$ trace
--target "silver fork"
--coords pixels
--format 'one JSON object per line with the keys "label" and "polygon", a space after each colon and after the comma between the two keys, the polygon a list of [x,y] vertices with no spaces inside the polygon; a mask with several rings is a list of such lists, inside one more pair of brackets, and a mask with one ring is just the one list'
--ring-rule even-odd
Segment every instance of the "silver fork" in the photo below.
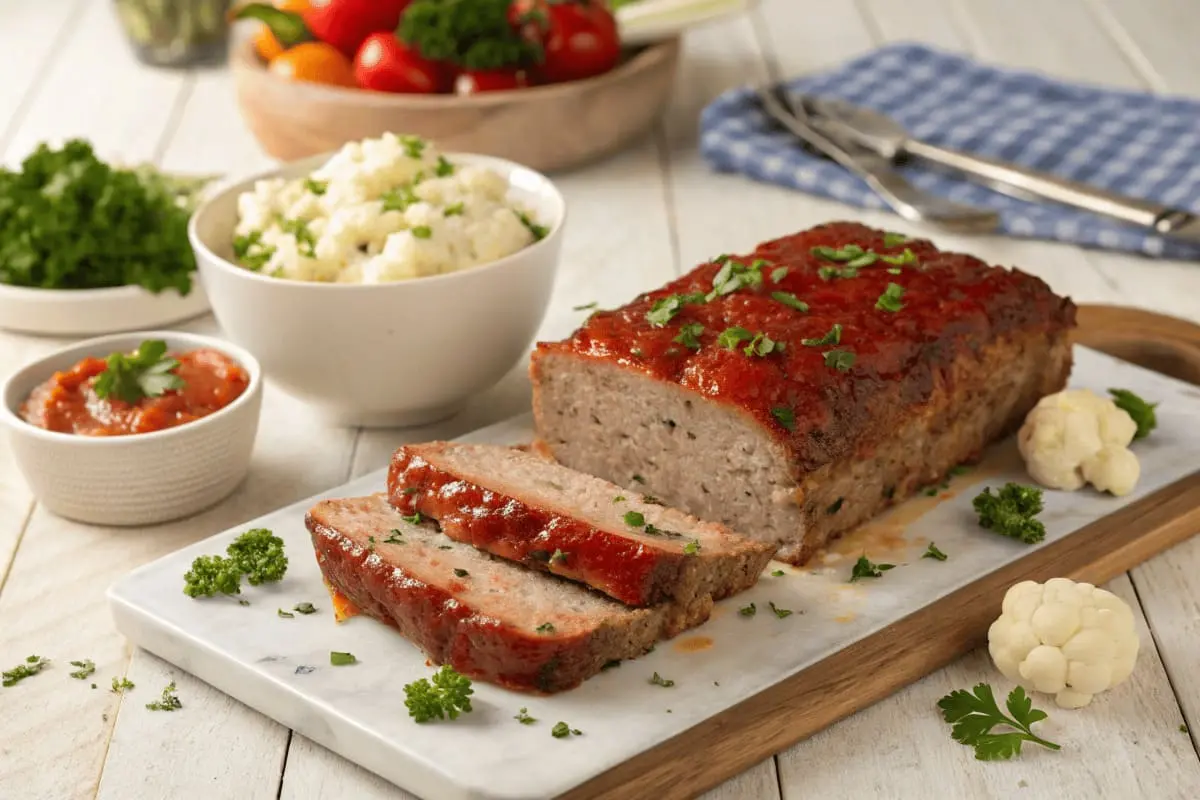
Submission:
{"label": "silver fork", "polygon": [[818,152],[863,179],[898,215],[912,222],[932,225],[958,233],[985,233],[994,230],[999,222],[999,215],[992,211],[949,201],[919,189],[892,168],[886,159],[859,145],[843,141],[835,141],[808,125],[808,116],[801,106],[792,103],[786,89],[780,83],[757,87],[757,95],[764,112],[779,125]]}

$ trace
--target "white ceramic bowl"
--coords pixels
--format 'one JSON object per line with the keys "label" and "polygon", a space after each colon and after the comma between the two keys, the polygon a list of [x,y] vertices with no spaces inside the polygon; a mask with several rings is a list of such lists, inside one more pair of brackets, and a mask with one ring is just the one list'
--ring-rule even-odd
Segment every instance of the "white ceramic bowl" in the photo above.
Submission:
{"label": "white ceramic bowl", "polygon": [[97,335],[122,331],[151,329],[168,325],[200,315],[208,310],[208,301],[199,281],[194,279],[193,289],[185,297],[173,289],[154,294],[138,286],[126,286],[98,289],[58,290],[0,285],[0,328],[26,333],[55,336]]}
{"label": "white ceramic bowl", "polygon": [[544,239],[504,259],[454,273],[374,285],[313,283],[267,277],[231,263],[238,195],[265,177],[306,175],[329,158],[326,153],[225,186],[196,212],[188,229],[212,309],[227,336],[256,355],[268,377],[333,424],[375,427],[420,425],[453,415],[473,396],[495,384],[526,353],[543,319],[550,297],[561,246],[565,214],[564,198],[544,175],[503,159],[469,154],[446,154],[454,162],[487,166],[510,180],[509,198],[526,206],[551,230]]}
{"label": "white ceramic bowl", "polygon": [[[236,488],[248,470],[258,424],[262,394],[262,378],[259,364],[249,353],[220,339],[192,334],[154,331],[112,335],[83,341],[28,364],[9,377],[0,390],[0,420],[7,429],[13,455],[35,497],[53,513],[82,522],[113,526],[150,525],[188,516],[220,502]],[[202,419],[158,432],[114,437],[90,437],[47,431],[25,422],[19,415],[20,406],[36,386],[87,356],[105,356],[114,351],[131,351],[146,339],[163,339],[172,351],[209,347],[220,350],[242,365],[250,378],[246,391],[227,407]]]}

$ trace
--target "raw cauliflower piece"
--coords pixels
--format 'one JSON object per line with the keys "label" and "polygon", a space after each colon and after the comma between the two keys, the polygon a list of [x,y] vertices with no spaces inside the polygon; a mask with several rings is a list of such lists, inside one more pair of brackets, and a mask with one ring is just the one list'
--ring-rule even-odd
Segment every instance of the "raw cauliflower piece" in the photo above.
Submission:
{"label": "raw cauliflower piece", "polygon": [[988,630],[989,652],[998,669],[1009,679],[1037,691],[1055,695],[1056,704],[1064,708],[1077,708],[1087,705],[1095,695],[1125,681],[1132,672],[1140,645],[1131,608],[1116,595],[1087,583],[1077,583],[1069,579],[1055,577],[1043,585],[1029,580],[1013,585],[1004,596],[1001,615]]}
{"label": "raw cauliflower piece", "polygon": [[1048,488],[1075,491],[1089,482],[1098,489],[1118,496],[1128,494],[1135,486],[1140,474],[1137,458],[1128,448],[1138,427],[1127,412],[1119,408],[1109,399],[1087,390],[1066,390],[1044,397],[1028,414],[1018,434],[1018,445],[1031,478]]}

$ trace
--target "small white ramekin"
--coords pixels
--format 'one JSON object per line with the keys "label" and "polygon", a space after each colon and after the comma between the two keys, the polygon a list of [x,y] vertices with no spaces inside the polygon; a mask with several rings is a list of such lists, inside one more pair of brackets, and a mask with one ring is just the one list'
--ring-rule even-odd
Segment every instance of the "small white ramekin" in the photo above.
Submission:
{"label": "small white ramekin", "polygon": [[[156,524],[192,515],[225,499],[244,478],[249,467],[261,409],[262,375],[258,361],[242,348],[216,338],[181,332],[156,331],[116,334],[79,342],[24,366],[8,378],[0,389],[0,421],[6,429],[14,458],[37,500],[53,513],[77,521],[98,525],[129,526]],[[228,406],[204,418],[162,431],[124,436],[94,437],[47,431],[20,418],[20,407],[35,387],[87,356],[104,357],[115,351],[130,352],[147,339],[162,339],[173,352],[211,347],[226,354],[246,370],[250,382],[244,393]]]}

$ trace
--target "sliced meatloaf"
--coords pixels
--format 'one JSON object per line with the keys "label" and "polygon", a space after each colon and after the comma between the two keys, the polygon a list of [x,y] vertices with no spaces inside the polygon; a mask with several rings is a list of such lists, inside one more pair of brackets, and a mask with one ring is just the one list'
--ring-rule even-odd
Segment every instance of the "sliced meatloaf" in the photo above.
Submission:
{"label": "sliced meatloaf", "polygon": [[327,582],[364,613],[395,628],[437,663],[450,665],[462,674],[517,690],[555,692],[574,687],[612,661],[634,657],[647,652],[664,633],[666,607],[633,609],[565,580],[530,571],[443,536],[433,525],[413,525],[380,494],[367,497],[321,501],[305,517],[321,571]]}
{"label": "sliced meatloaf", "polygon": [[684,627],[708,616],[714,601],[753,586],[775,550],[771,545],[734,534],[724,525],[702,521],[661,504],[659,500],[562,466],[532,454],[501,446],[437,442],[399,447],[392,460],[388,478],[389,501],[406,514],[419,513],[437,520],[447,536],[532,568],[581,582],[629,605],[642,606],[673,600]]}
{"label": "sliced meatloaf", "polygon": [[1063,387],[1070,372],[1075,306],[1032,276],[854,223],[834,223],[765,243],[748,255],[716,259],[619,309],[597,312],[566,341],[539,344],[533,356],[534,412],[541,447],[567,466],[655,494],[673,505],[781,547],[777,557],[800,564],[837,536],[980,454],[986,445],[1014,430],[1039,398]]}

